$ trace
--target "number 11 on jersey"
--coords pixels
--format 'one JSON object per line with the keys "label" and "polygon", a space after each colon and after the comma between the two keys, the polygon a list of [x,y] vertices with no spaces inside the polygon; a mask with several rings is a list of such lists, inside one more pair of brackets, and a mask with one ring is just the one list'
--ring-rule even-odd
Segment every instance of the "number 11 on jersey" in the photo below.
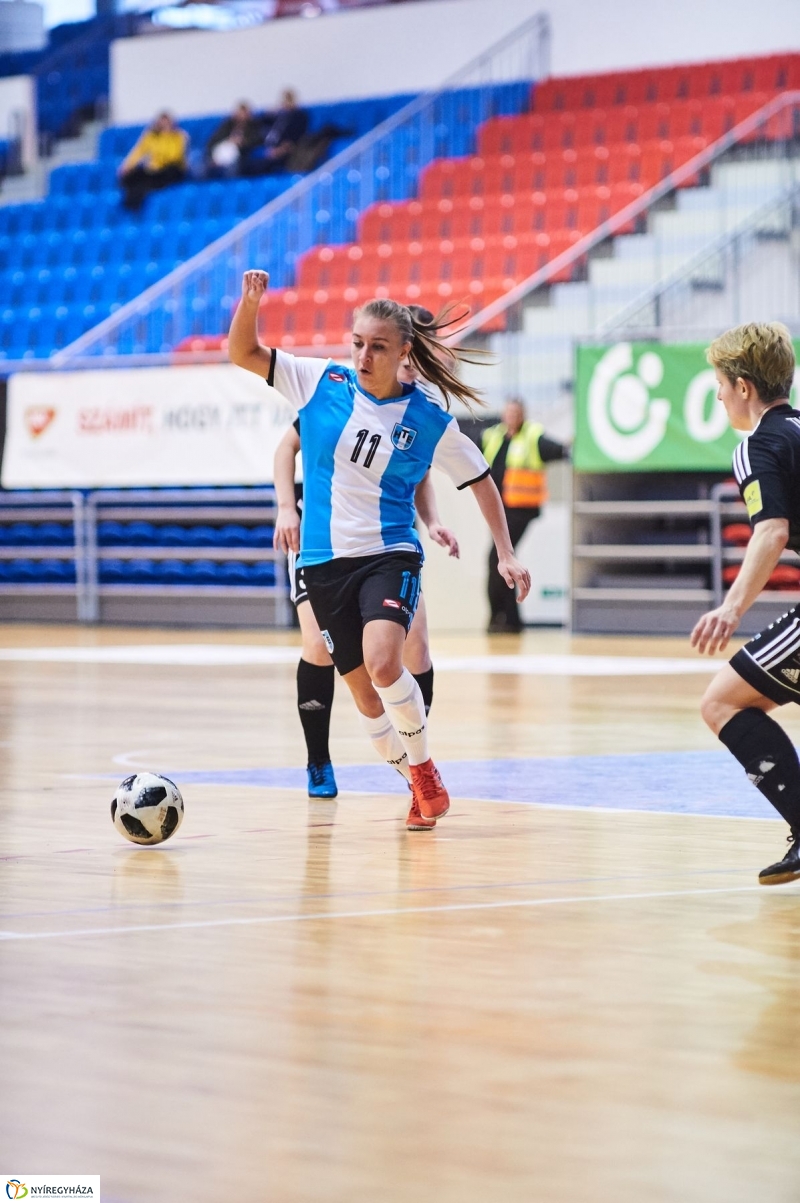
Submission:
{"label": "number 11 on jersey", "polygon": [[[369,439],[369,444],[367,452],[363,462],[364,468],[370,469],[381,440],[381,434],[373,434]],[[351,457],[351,462],[357,463],[365,443],[369,435],[369,430],[362,429],[357,432],[356,442]]]}

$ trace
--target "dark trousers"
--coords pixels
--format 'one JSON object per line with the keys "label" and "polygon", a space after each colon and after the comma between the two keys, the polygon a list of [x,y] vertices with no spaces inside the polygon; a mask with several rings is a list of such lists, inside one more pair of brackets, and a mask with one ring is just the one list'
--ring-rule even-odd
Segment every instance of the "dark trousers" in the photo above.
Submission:
{"label": "dark trousers", "polygon": [[[498,571],[498,557],[496,549],[493,545],[489,557],[488,586],[488,595],[491,615],[490,622],[494,626],[514,631],[521,630],[521,621],[516,598],[516,590],[510,589]],[[530,523],[540,515],[539,507],[526,507],[524,508],[505,508],[505,512],[512,544],[515,549]]]}
{"label": "dark trousers", "polygon": [[134,211],[141,210],[148,193],[184,181],[186,174],[185,170],[177,165],[168,166],[159,171],[149,171],[142,165],[138,165],[120,177],[120,183],[123,193],[122,203],[125,208]]}

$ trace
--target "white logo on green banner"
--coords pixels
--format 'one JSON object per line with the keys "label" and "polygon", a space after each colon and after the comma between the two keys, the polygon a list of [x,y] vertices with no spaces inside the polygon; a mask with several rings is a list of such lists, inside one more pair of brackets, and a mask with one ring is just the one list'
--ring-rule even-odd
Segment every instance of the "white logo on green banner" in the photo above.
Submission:
{"label": "white logo on green banner", "polygon": [[574,465],[581,471],[730,470],[732,454],[741,436],[730,428],[724,408],[717,397],[718,387],[714,372],[707,364],[704,344],[668,345],[624,342],[608,347],[578,347],[576,369],[576,435]]}

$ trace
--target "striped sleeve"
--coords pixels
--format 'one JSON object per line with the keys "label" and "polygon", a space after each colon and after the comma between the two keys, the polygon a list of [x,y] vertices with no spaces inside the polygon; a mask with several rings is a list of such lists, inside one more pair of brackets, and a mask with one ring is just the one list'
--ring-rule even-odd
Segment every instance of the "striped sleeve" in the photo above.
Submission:
{"label": "striped sleeve", "polygon": [[745,438],[736,449],[733,456],[733,468],[734,474],[737,484],[741,486],[744,481],[752,474],[748,446],[749,438]]}
{"label": "striped sleeve", "polygon": [[764,438],[745,439],[734,454],[733,463],[734,472],[742,499],[746,507],[751,524],[774,518],[791,519],[791,498],[794,470],[789,446],[783,441],[768,443]]}

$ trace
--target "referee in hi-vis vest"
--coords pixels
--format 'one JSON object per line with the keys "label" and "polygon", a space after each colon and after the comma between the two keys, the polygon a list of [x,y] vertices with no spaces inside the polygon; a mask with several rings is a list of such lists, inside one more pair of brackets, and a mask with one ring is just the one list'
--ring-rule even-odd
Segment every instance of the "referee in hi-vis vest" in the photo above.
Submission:
{"label": "referee in hi-vis vest", "polygon": [[[538,517],[547,498],[545,464],[569,458],[569,448],[546,436],[541,425],[526,420],[524,403],[517,397],[506,402],[501,422],[484,430],[482,436],[482,449],[490,468],[490,473],[502,496],[512,544],[516,547],[531,521]],[[498,571],[498,557],[494,547],[489,557],[488,594],[490,609],[489,633],[520,632],[522,624],[514,590],[509,589]]]}

